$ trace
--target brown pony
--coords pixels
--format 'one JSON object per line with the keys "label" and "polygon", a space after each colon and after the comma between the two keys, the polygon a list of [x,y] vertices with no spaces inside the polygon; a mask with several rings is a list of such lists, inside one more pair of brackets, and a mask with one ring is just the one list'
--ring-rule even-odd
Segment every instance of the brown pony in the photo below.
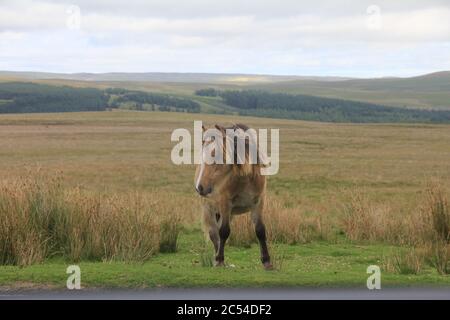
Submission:
{"label": "brown pony", "polygon": [[[245,141],[245,161],[238,164],[236,158],[236,151],[237,143],[234,144],[235,158],[233,164],[208,164],[203,161],[197,167],[195,177],[195,190],[202,196],[203,218],[204,226],[215,248],[215,266],[224,266],[224,248],[226,241],[230,234],[230,222],[231,216],[251,212],[251,218],[255,226],[255,232],[260,245],[261,255],[261,260],[265,269],[272,269],[266,241],[266,232],[263,218],[266,184],[266,177],[260,174],[260,170],[264,165],[263,159],[264,155],[258,154],[256,164],[250,164],[249,159],[249,140],[248,137]],[[237,124],[227,128],[218,125],[214,127],[221,132],[223,137],[223,152],[225,156],[227,143],[226,130],[228,129],[248,131],[248,126]],[[203,147],[213,142],[215,141],[203,141]],[[206,131],[205,126],[202,131]]]}

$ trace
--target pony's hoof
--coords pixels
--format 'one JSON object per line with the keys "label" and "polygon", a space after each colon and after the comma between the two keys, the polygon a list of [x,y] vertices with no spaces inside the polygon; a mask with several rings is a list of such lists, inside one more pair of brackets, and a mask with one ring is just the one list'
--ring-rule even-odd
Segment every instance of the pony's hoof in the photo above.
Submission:
{"label": "pony's hoof", "polygon": [[270,262],[266,262],[262,264],[264,265],[263,266],[265,270],[269,270],[269,271],[274,269],[272,264]]}
{"label": "pony's hoof", "polygon": [[214,265],[216,267],[225,267],[225,265],[224,261],[216,261]]}

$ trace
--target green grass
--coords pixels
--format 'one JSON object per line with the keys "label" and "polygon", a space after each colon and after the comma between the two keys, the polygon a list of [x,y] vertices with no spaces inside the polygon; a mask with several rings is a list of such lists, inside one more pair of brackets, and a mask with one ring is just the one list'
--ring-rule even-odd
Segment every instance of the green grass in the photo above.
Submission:
{"label": "green grass", "polygon": [[[383,257],[392,252],[394,248],[386,245],[354,245],[343,240],[335,244],[320,242],[302,245],[277,245],[271,250],[274,257],[285,256],[280,270],[264,271],[259,262],[259,250],[257,245],[247,248],[226,247],[227,268],[204,267],[201,263],[201,254],[204,247],[204,239],[202,233],[196,229],[181,233],[178,252],[160,254],[143,264],[109,262],[82,262],[78,264],[81,269],[82,287],[86,288],[101,287],[105,288],[122,287],[134,288],[153,287],[304,287],[358,287],[365,288],[368,275],[366,271],[367,267],[373,264],[381,266]],[[8,266],[0,266],[0,286],[5,286],[24,283],[28,286],[38,285],[59,288],[64,288],[67,278],[66,269],[70,262],[59,259],[53,259],[48,262],[23,268]],[[450,276],[439,276],[433,268],[427,267],[419,275],[407,275],[388,273],[382,270],[382,286],[450,286]]]}

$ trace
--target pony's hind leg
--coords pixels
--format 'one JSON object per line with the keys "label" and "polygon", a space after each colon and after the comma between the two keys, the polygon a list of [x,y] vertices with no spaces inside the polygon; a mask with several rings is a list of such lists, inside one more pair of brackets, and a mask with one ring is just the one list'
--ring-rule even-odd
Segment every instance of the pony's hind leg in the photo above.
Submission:
{"label": "pony's hind leg", "polygon": [[219,241],[219,246],[216,255],[215,259],[216,261],[216,266],[224,266],[224,250],[225,244],[230,234],[230,213],[228,212],[224,212],[220,214]]}
{"label": "pony's hind leg", "polygon": [[263,224],[262,214],[264,206],[263,199],[251,213],[251,217],[255,227],[255,232],[259,242],[260,246],[261,257],[261,261],[265,269],[269,270],[273,269],[268,249],[266,235],[266,230],[264,222]]}

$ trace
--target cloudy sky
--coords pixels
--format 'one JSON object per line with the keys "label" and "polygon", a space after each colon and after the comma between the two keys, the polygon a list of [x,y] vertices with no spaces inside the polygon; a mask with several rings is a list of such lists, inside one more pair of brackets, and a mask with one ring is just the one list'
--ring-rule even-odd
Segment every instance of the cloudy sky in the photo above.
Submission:
{"label": "cloudy sky", "polygon": [[0,70],[64,72],[195,72],[354,76],[359,77],[408,76],[443,70],[450,70],[450,1],[446,0],[318,0],[312,1],[290,0],[177,0],[83,0],[63,1],[41,0],[0,0]]}

